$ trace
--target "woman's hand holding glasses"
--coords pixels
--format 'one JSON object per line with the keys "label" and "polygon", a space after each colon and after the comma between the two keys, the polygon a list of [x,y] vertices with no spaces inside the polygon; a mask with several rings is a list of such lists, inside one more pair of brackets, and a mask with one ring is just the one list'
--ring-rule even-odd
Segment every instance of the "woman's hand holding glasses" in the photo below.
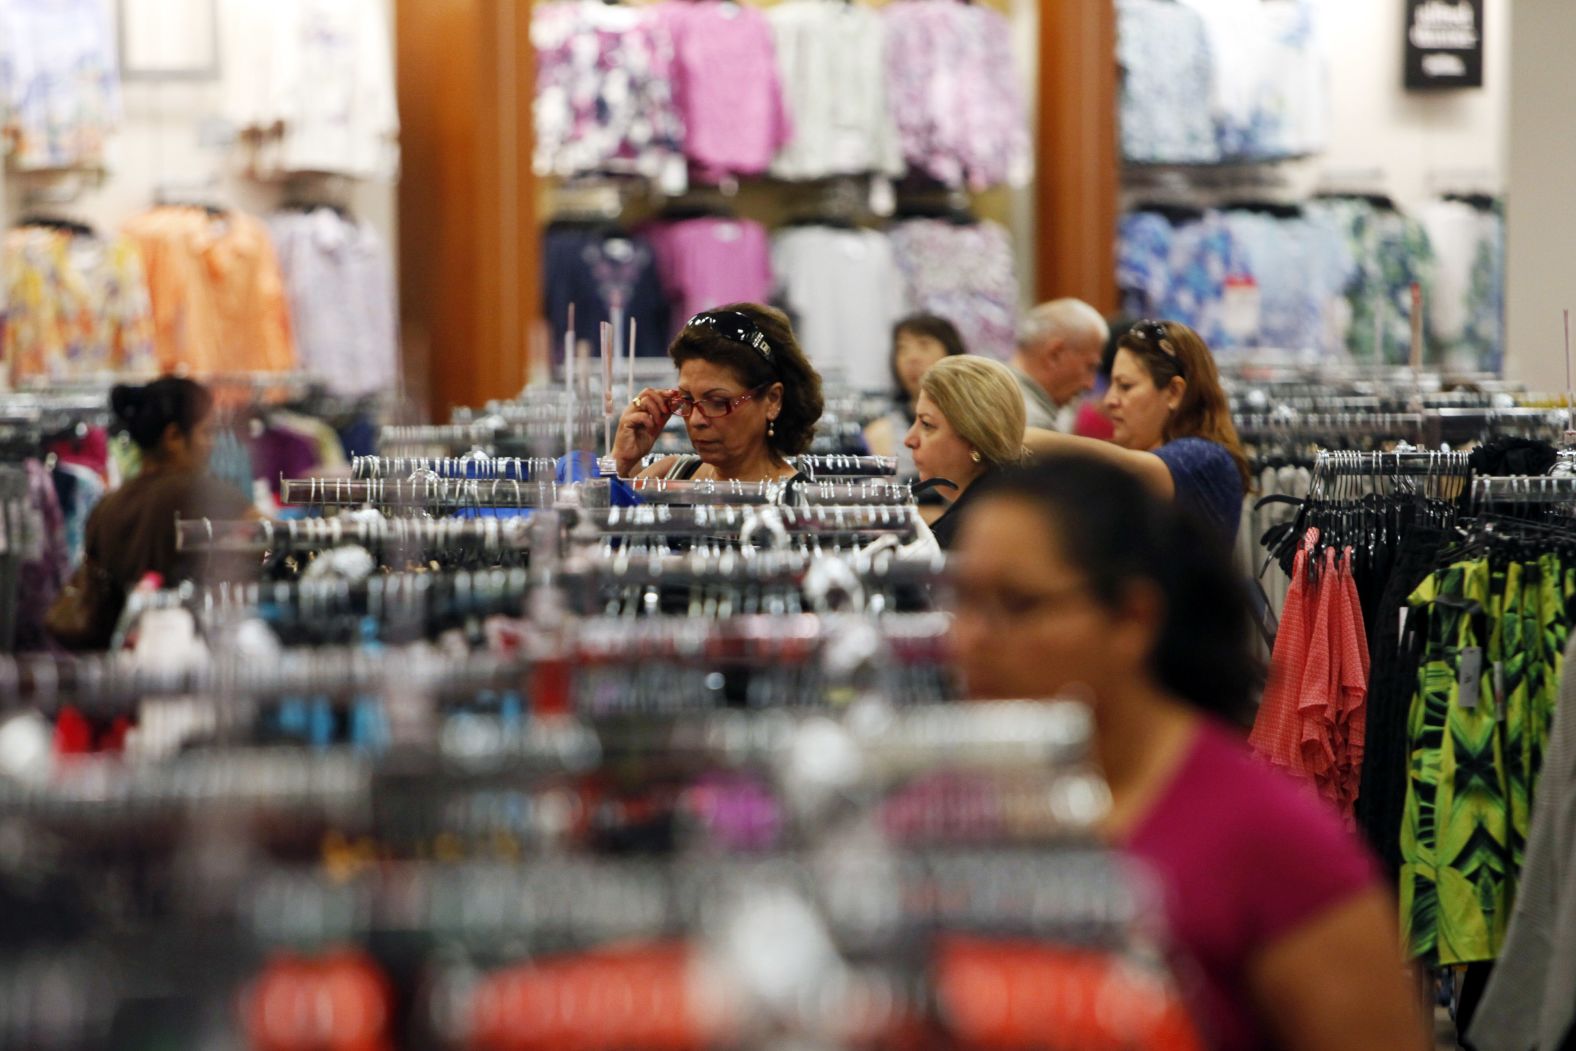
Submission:
{"label": "woman's hand holding glasses", "polygon": [[620,419],[612,450],[620,477],[632,477],[638,470],[643,459],[651,450],[673,413],[671,403],[680,393],[676,390],[662,390],[646,388],[626,407]]}

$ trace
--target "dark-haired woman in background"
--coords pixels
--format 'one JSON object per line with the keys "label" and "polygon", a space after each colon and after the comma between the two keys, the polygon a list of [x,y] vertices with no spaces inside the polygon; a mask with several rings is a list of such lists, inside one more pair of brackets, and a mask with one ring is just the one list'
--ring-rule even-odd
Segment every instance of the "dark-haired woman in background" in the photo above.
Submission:
{"label": "dark-haired woman in background", "polygon": [[[788,458],[808,451],[824,406],[820,379],[798,344],[786,314],[758,304],[731,304],[698,315],[685,324],[668,351],[679,371],[676,389],[643,389],[624,411],[612,449],[620,477],[762,481],[787,481],[797,474]],[[683,417],[695,454],[665,457],[642,471],[641,463],[674,413]]]}
{"label": "dark-haired woman in background", "polygon": [[1222,545],[1210,542],[1205,525],[1160,500],[1133,470],[1075,454],[1028,468],[1003,470],[981,483],[956,545],[954,644],[970,697],[984,698],[1076,697],[1089,703],[1096,722],[1095,748],[1113,797],[1104,837],[1150,870],[1162,893],[1174,965],[1193,1000],[1194,1014],[1216,1051],[1422,1051],[1432,1045],[1400,953],[1396,911],[1364,849],[1317,798],[1249,754],[1240,729],[1252,700],[1256,668],[1248,650],[1246,595]]}
{"label": "dark-haired woman in background", "polygon": [[1230,406],[1209,348],[1193,329],[1179,322],[1146,320],[1137,322],[1118,342],[1104,407],[1115,429],[1110,443],[1031,428],[1025,442],[1033,454],[1081,453],[1124,466],[1146,480],[1156,492],[1215,526],[1221,539],[1234,543],[1241,516],[1241,502],[1249,484],[1249,466],[1231,419]]}
{"label": "dark-haired woman in background", "polygon": [[249,503],[239,491],[206,473],[214,442],[213,399],[204,386],[184,378],[166,377],[144,386],[116,386],[111,395],[111,411],[142,453],[141,472],[95,505],[85,529],[84,556],[105,572],[122,599],[150,573],[159,575],[167,587],[194,576],[194,565],[176,550],[176,518],[238,519],[252,514]]}
{"label": "dark-haired woman in background", "polygon": [[951,321],[933,314],[914,314],[901,319],[893,326],[890,360],[893,383],[891,411],[867,425],[864,436],[871,453],[878,456],[895,456],[898,460],[898,477],[907,479],[916,475],[911,453],[904,444],[904,437],[915,422],[921,379],[932,366],[944,359],[967,354],[967,348],[960,333]]}

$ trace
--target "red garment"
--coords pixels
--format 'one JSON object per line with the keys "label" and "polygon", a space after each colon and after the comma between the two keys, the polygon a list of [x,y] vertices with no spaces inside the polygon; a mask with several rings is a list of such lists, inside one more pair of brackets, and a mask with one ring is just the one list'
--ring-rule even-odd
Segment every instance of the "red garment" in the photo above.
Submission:
{"label": "red garment", "polygon": [[1237,737],[1223,726],[1207,723],[1200,728],[1188,754],[1168,786],[1131,835],[1125,848],[1157,877],[1170,930],[1173,966],[1194,1004],[1194,1015],[1217,1051],[1257,1051],[1274,1043],[1254,1010],[1249,985],[1249,966],[1263,951],[1358,895],[1379,885],[1377,868],[1363,847],[1312,794],[1250,756]]}
{"label": "red garment", "polygon": [[1253,749],[1274,764],[1316,786],[1320,796],[1332,804],[1351,826],[1361,778],[1369,660],[1361,609],[1352,572],[1350,547],[1338,558],[1334,549],[1326,549],[1319,572],[1309,581],[1305,557],[1317,542],[1317,531],[1309,529],[1294,566],[1294,578],[1272,658],[1271,675],[1250,740]]}
{"label": "red garment", "polygon": [[1302,772],[1301,723],[1298,701],[1303,679],[1303,671],[1308,662],[1316,599],[1311,593],[1307,560],[1317,542],[1318,530],[1308,529],[1294,558],[1290,582],[1274,644],[1268,679],[1249,740],[1251,749],[1274,765],[1295,772]]}
{"label": "red garment", "polygon": [[1091,398],[1083,402],[1079,408],[1074,425],[1074,433],[1079,436],[1107,441],[1114,440],[1114,425],[1100,408],[1098,402]]}
{"label": "red garment", "polygon": [[92,427],[81,437],[62,438],[49,444],[47,452],[54,454],[60,462],[87,468],[104,480],[108,481],[108,436],[105,427]]}

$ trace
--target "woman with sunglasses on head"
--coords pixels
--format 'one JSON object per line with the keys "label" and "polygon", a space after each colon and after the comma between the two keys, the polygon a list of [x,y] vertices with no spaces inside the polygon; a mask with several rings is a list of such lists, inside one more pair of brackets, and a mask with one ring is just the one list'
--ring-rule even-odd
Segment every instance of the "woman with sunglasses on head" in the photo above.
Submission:
{"label": "woman with sunglasses on head", "polygon": [[1197,332],[1177,321],[1139,321],[1118,342],[1104,407],[1114,427],[1114,438],[1106,442],[1031,428],[1025,443],[1034,454],[1082,453],[1124,466],[1146,480],[1154,491],[1215,526],[1228,543],[1235,541],[1241,513],[1241,502],[1250,482],[1249,466],[1234,427],[1212,354]]}
{"label": "woman with sunglasses on head", "polygon": [[[797,343],[787,316],[772,308],[748,303],[727,305],[695,316],[684,326],[668,350],[679,371],[676,389],[643,389],[622,414],[612,451],[621,477],[789,482],[797,473],[788,458],[807,452],[823,409],[822,382]],[[641,464],[673,414],[683,417],[695,454],[665,457],[642,471]]]}

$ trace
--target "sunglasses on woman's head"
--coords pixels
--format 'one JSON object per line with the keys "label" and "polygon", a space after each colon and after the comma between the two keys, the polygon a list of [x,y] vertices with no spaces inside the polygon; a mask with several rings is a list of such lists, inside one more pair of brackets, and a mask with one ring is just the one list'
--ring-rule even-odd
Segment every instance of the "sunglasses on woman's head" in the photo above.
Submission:
{"label": "sunglasses on woman's head", "polygon": [[770,363],[772,356],[771,344],[750,317],[738,311],[708,311],[696,315],[687,322],[685,327],[709,327],[726,339],[752,348]]}
{"label": "sunglasses on woman's head", "polygon": [[1163,321],[1146,319],[1133,324],[1130,334],[1155,346],[1164,354],[1175,361],[1180,372],[1183,367],[1179,354],[1169,339],[1167,330]]}

